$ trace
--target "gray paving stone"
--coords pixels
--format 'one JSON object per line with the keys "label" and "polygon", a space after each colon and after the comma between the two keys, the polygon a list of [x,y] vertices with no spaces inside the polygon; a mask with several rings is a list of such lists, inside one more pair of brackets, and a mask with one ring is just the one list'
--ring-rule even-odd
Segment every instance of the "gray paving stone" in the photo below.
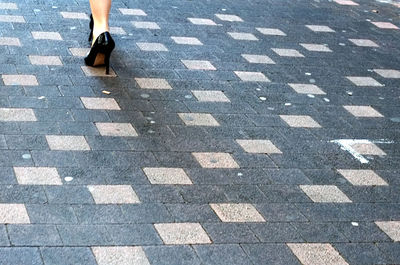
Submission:
{"label": "gray paving stone", "polygon": [[301,236],[306,242],[313,243],[339,242],[347,242],[348,238],[342,233],[340,231],[335,224],[329,223],[311,223],[305,222],[303,223],[297,222],[291,224],[294,226]]}
{"label": "gray paving stone", "polygon": [[32,224],[77,224],[77,219],[75,215],[72,207],[67,205],[48,205],[32,204],[30,205],[26,205],[27,211]]}
{"label": "gray paving stone", "polygon": [[337,230],[342,234],[346,236],[351,243],[375,242],[380,242],[391,241],[391,239],[372,222],[341,222],[333,224]]}
{"label": "gray paving stone", "polygon": [[15,178],[14,171],[13,173],[13,168],[9,167],[3,167],[1,168],[0,169],[0,183],[3,184],[16,184],[17,182]]}
{"label": "gray paving stone", "polygon": [[86,186],[63,186],[57,187],[53,186],[49,186],[44,188],[45,189],[48,200],[49,203],[58,204],[93,204],[94,202],[89,191]]}
{"label": "gray paving stone", "polygon": [[44,247],[40,249],[41,255],[43,259],[45,265],[51,265],[55,264],[62,265],[75,265],[80,264],[95,265],[97,264],[93,255],[89,247]]}
{"label": "gray paving stone", "polygon": [[395,263],[393,264],[399,263],[400,259],[400,251],[399,253],[400,248],[400,244],[398,243],[378,243],[377,246],[382,252],[386,254],[386,256],[391,260],[389,261]]}
{"label": "gray paving stone", "polygon": [[203,223],[208,222],[219,222],[219,219],[215,213],[208,204],[196,204],[193,203],[189,204],[166,204],[167,209],[170,214],[174,217],[174,222],[199,222]]}
{"label": "gray paving stone", "polygon": [[113,243],[111,236],[107,230],[107,227],[102,225],[58,225],[57,227],[64,246],[87,246],[96,245],[100,246],[102,245],[106,246]]}
{"label": "gray paving stone", "polygon": [[7,135],[6,134],[5,139],[9,148],[15,150],[47,150],[48,146],[46,140],[44,136],[36,135]]}
{"label": "gray paving stone", "polygon": [[390,259],[373,244],[372,243],[362,244],[340,244],[338,243],[333,245],[345,259],[351,264],[386,264],[390,262]]}
{"label": "gray paving stone", "polygon": [[236,264],[251,264],[251,262],[239,245],[215,245],[211,246],[194,246],[195,250],[204,264],[231,264],[235,263]]}
{"label": "gray paving stone", "polygon": [[[111,11],[110,30],[117,44],[111,58],[112,78],[104,78],[104,68],[91,69],[85,76],[83,59],[91,45],[81,38],[87,36],[90,10],[87,3],[54,1],[50,6],[42,1],[12,1],[0,3],[0,65],[2,77],[0,81],[0,203],[26,206],[28,225],[0,224],[0,253],[0,264],[101,264],[103,253],[112,265],[120,249],[123,257],[132,246],[142,245],[150,264],[299,264],[299,260],[288,247],[300,242],[298,257],[303,258],[309,244],[317,244],[302,263],[310,263],[310,256],[325,259],[320,264],[329,264],[329,256],[320,254],[319,250],[340,254],[348,264],[399,264],[397,223],[400,218],[399,166],[398,79],[400,75],[398,5],[395,1],[387,2],[337,0],[333,1],[252,1],[244,3],[237,1],[148,1],[133,5],[125,0],[114,0]],[[207,247],[183,245],[166,247],[152,224],[200,223],[214,243]],[[267,222],[254,224],[222,222],[209,204],[252,204]],[[135,204],[96,204],[88,188],[101,185],[124,185],[132,187],[139,199]],[[13,167],[51,167],[57,169],[62,185],[20,185],[40,183],[17,182]],[[346,203],[313,202],[300,187],[337,186],[347,197]],[[149,182],[142,168],[180,168],[188,175],[190,186],[180,181]],[[82,136],[87,141],[86,150],[49,150],[45,135]],[[203,168],[191,153],[229,153],[234,160],[233,168]],[[352,146],[370,162],[363,164],[329,140],[335,139],[370,139],[371,143]],[[236,140],[269,140],[281,153],[247,141],[241,149]],[[109,200],[113,192],[105,194],[96,194],[96,202],[109,203],[134,202],[121,200]],[[336,170],[372,171],[379,175],[342,175]],[[181,120],[182,115],[209,114],[214,119]],[[98,263],[90,247],[99,247]],[[10,247],[9,239],[28,248]],[[124,132],[119,124],[131,124],[132,128]]]}
{"label": "gray paving stone", "polygon": [[13,246],[60,246],[63,244],[56,228],[56,226],[52,225],[39,225],[36,224],[32,225],[7,225],[8,234],[10,238],[10,241]]}
{"label": "gray paving stone", "polygon": [[275,222],[275,221],[282,222],[303,222],[307,221],[307,219],[294,205],[286,203],[264,203],[262,204],[257,204],[255,205],[258,210],[268,221]]}
{"label": "gray paving stone", "polygon": [[202,225],[210,237],[213,243],[218,244],[225,244],[246,243],[258,243],[260,242],[253,232],[248,228],[247,224],[229,223],[206,223]]}
{"label": "gray paving stone", "polygon": [[153,265],[170,264],[183,265],[197,265],[201,264],[201,262],[193,249],[189,246],[184,245],[182,246],[151,246],[143,248],[149,261]]}
{"label": "gray paving stone", "polygon": [[121,205],[121,209],[126,219],[125,223],[131,224],[142,223],[142,224],[167,222],[171,222],[174,220],[170,214],[167,209],[163,204],[149,203],[144,203],[137,205]]}
{"label": "gray paving stone", "polygon": [[47,202],[47,199],[44,190],[41,186],[21,185],[0,185],[0,200],[4,203],[24,203],[43,204]]}
{"label": "gray paving stone", "polygon": [[1,258],[0,263],[2,265],[42,265],[43,263],[38,248],[32,247],[9,247],[5,248],[0,248],[0,254]]}
{"label": "gray paving stone", "polygon": [[0,246],[4,247],[6,246],[10,246],[9,238],[7,234],[6,225],[0,225]]}
{"label": "gray paving stone", "polygon": [[299,233],[290,223],[284,222],[276,222],[272,223],[263,223],[249,224],[250,229],[252,230],[260,241],[260,242],[267,243],[301,242],[305,241],[301,237]]}
{"label": "gray paving stone", "polygon": [[285,244],[242,244],[241,246],[246,253],[254,264],[264,264],[262,265],[272,264],[281,265],[292,264],[301,265],[297,259]]}
{"label": "gray paving stone", "polygon": [[116,245],[159,245],[163,244],[160,238],[155,230],[152,225],[148,224],[139,224],[129,225],[123,224],[125,225],[110,225],[106,227],[113,240]]}
{"label": "gray paving stone", "polygon": [[124,223],[127,221],[119,206],[120,205],[90,205],[80,204],[82,205],[72,206],[79,223],[82,224],[119,224]]}

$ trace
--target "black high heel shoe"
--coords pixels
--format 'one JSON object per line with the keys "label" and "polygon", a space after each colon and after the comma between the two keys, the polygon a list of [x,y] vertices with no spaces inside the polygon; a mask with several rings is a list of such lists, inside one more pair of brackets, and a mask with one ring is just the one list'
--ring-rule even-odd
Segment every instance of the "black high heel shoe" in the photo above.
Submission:
{"label": "black high heel shoe", "polygon": [[92,41],[93,37],[93,34],[94,22],[92,14],[90,16],[90,20],[89,27],[91,31],[89,35],[88,41],[90,41],[88,42]]}
{"label": "black high heel shoe", "polygon": [[106,73],[108,76],[109,72],[109,65],[110,57],[112,52],[115,47],[115,43],[111,36],[109,32],[102,32],[97,38],[92,46],[90,51],[88,55],[84,58],[86,65],[91,66],[98,66],[105,65],[106,67]]}

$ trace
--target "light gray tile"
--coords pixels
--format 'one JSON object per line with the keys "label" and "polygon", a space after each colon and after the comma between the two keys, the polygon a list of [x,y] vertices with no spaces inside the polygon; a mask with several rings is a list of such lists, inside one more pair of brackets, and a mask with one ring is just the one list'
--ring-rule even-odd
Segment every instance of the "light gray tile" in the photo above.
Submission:
{"label": "light gray tile", "polygon": [[143,168],[143,170],[149,180],[151,184],[172,185],[190,185],[193,183],[182,168]]}
{"label": "light gray tile", "polygon": [[199,223],[161,223],[157,224],[154,224],[155,229],[156,229],[163,241],[167,245],[173,245],[196,244],[211,244],[211,240],[207,234]]}
{"label": "light gray tile", "polygon": [[0,223],[5,224],[28,224],[31,222],[30,221],[26,208],[24,204],[0,204]]}
{"label": "light gray tile", "polygon": [[226,153],[201,152],[195,152],[197,153],[192,153],[195,158],[203,168],[239,168],[239,166],[230,154]]}
{"label": "light gray tile", "polygon": [[282,152],[269,140],[241,140],[239,139],[235,141],[247,152],[250,153],[256,153],[275,154],[282,154]]}
{"label": "light gray tile", "polygon": [[135,246],[137,247],[129,246],[107,247],[92,247],[92,251],[96,259],[98,265],[150,265],[145,253],[141,246]]}
{"label": "light gray tile", "polygon": [[117,102],[112,98],[105,98],[85,97],[81,97],[81,100],[84,105],[86,109],[91,109],[116,110],[120,110],[120,108]]}
{"label": "light gray tile", "polygon": [[14,167],[14,171],[18,182],[21,185],[62,185],[61,179],[56,168],[44,167]]}
{"label": "light gray tile", "polygon": [[350,105],[348,106],[343,106],[346,110],[354,116],[357,117],[384,117],[383,115],[370,106],[358,106]]}
{"label": "light gray tile", "polygon": [[300,185],[300,187],[307,195],[312,201],[320,203],[347,203],[352,202],[337,186],[331,185]]}
{"label": "light gray tile", "polygon": [[0,108],[0,121],[37,121],[37,119],[33,110],[32,109],[24,108]]}
{"label": "light gray tile", "polygon": [[203,113],[178,113],[179,116],[184,123],[188,126],[220,126],[219,124],[211,114]]}
{"label": "light gray tile", "polygon": [[88,188],[96,204],[132,204],[141,203],[138,197],[133,189],[130,185],[89,185]]}
{"label": "light gray tile", "polygon": [[78,136],[58,135],[46,135],[46,139],[51,150],[58,150],[73,151],[77,151],[90,150],[90,148],[84,136]]}
{"label": "light gray tile", "polygon": [[134,137],[138,136],[138,135],[136,131],[130,123],[95,123],[96,126],[101,136],[125,137]]}
{"label": "light gray tile", "polygon": [[210,206],[215,212],[222,222],[265,222],[265,220],[253,205],[244,203],[223,203],[221,204],[210,204]]}
{"label": "light gray tile", "polygon": [[353,185],[360,186],[386,186],[388,185],[386,181],[384,180],[377,174],[372,170],[350,169],[338,169],[337,171]]}
{"label": "light gray tile", "polygon": [[390,237],[393,241],[398,242],[400,241],[400,221],[376,221],[375,224],[385,233]]}
{"label": "light gray tile", "polygon": [[314,265],[318,264],[331,265],[349,265],[332,246],[331,244],[325,243],[288,243],[287,245],[300,261],[304,265]]}
{"label": "light gray tile", "polygon": [[172,88],[168,82],[167,80],[159,78],[135,78],[135,80],[138,84],[140,88],[145,89],[172,89]]}

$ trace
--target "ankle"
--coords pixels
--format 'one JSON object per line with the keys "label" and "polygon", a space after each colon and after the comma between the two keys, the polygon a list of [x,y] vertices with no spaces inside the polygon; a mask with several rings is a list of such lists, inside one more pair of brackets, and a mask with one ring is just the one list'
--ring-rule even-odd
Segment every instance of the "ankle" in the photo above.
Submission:
{"label": "ankle", "polygon": [[94,27],[93,32],[93,37],[92,44],[93,44],[99,35],[105,32],[109,32],[109,28],[108,26],[104,26],[102,27]]}

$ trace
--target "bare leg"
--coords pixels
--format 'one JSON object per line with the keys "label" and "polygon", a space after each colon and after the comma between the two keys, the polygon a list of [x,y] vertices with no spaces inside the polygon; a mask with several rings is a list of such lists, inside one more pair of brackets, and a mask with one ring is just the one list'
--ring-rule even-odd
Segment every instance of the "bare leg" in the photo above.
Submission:
{"label": "bare leg", "polygon": [[93,18],[94,22],[93,38],[93,42],[95,41],[98,36],[102,33],[106,31],[109,31],[109,15],[111,7],[111,0],[90,0],[90,4]]}

